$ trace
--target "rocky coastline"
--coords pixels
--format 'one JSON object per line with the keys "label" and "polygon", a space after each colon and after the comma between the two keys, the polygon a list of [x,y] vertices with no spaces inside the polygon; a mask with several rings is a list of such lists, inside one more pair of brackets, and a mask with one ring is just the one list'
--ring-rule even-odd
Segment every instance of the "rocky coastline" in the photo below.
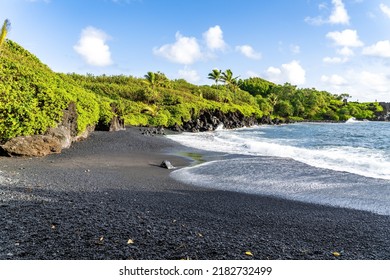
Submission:
{"label": "rocky coastline", "polygon": [[[61,153],[62,150],[70,147],[72,143],[87,139],[93,131],[107,131],[111,132],[125,129],[124,121],[117,113],[116,109],[112,108],[115,116],[107,123],[99,123],[95,126],[90,126],[81,134],[77,134],[77,113],[75,103],[70,103],[68,107],[64,110],[63,119],[56,128],[50,128],[44,135],[24,136],[17,137],[12,139],[0,146],[0,154],[8,156],[23,156],[36,157],[45,156],[55,153]],[[221,126],[226,129],[232,129],[246,127],[250,127],[256,125],[277,125],[298,122],[287,119],[272,118],[269,116],[264,116],[259,119],[254,115],[249,117],[239,111],[233,112],[224,112],[220,110],[203,110],[189,121],[183,121],[182,125],[175,124],[168,129],[177,132],[197,132],[212,131]],[[390,121],[390,103],[380,102],[380,104],[383,108],[382,112],[377,113],[375,117],[370,121]],[[142,134],[152,136],[165,134],[163,127],[148,127],[141,129]],[[339,122],[341,121],[322,120],[318,121],[312,120],[304,120],[304,122]]]}
{"label": "rocky coastline", "polygon": [[[72,143],[82,141],[88,138],[93,131],[108,131],[110,132],[124,130],[125,128],[123,119],[116,114],[114,116],[108,123],[99,123],[95,126],[89,126],[82,133],[78,133],[78,116],[75,102],[71,102],[63,112],[62,120],[57,127],[48,129],[43,135],[21,136],[11,139],[0,146],[0,155],[11,156],[41,157],[51,154],[61,153],[63,149],[67,149],[71,147]],[[116,110],[114,107],[112,109],[115,114]]]}
{"label": "rocky coastline", "polygon": [[376,119],[378,121],[390,121],[390,102],[380,102],[379,104],[382,106],[383,110],[383,111],[377,114]]}

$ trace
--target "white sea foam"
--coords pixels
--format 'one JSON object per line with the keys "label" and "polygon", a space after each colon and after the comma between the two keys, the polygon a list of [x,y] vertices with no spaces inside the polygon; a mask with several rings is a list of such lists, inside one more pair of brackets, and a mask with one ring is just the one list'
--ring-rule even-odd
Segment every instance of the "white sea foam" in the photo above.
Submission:
{"label": "white sea foam", "polygon": [[289,158],[320,168],[325,168],[338,171],[344,171],[368,177],[384,179],[390,180],[390,158],[382,151],[362,147],[342,146],[330,146],[319,148],[305,148],[288,145],[289,140],[285,140],[283,144],[266,139],[259,138],[259,131],[254,137],[247,134],[242,138],[240,134],[222,130],[217,132],[197,133],[185,133],[178,135],[170,136],[170,138],[182,144],[187,146],[204,150],[235,154],[261,156],[269,156]]}
{"label": "white sea foam", "polygon": [[350,124],[364,122],[370,122],[367,120],[357,120],[356,118],[352,117],[346,121],[346,124]]}
{"label": "white sea foam", "polygon": [[171,176],[177,180],[203,187],[231,191],[273,196],[299,201],[368,211],[383,215],[390,215],[390,189],[387,180],[374,179],[311,167],[304,164],[287,159],[262,157],[260,158],[253,157],[249,158],[240,158],[208,162],[203,164],[174,171]]}

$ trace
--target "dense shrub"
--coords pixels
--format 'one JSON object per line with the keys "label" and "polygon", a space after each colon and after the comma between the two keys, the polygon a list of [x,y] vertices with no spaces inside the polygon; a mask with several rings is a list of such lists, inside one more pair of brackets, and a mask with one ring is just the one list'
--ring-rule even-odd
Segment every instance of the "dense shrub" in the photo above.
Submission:
{"label": "dense shrub", "polygon": [[81,132],[89,125],[95,124],[99,118],[99,106],[98,99],[94,93],[76,85],[73,80],[69,79],[64,75],[60,75],[53,72],[45,65],[40,62],[36,57],[13,42],[8,40],[3,45],[0,57],[0,140],[3,141],[17,136],[39,134],[43,133],[50,127],[56,126],[62,119],[63,111],[68,105],[72,101],[76,102],[77,110],[79,116],[78,125],[78,131]]}

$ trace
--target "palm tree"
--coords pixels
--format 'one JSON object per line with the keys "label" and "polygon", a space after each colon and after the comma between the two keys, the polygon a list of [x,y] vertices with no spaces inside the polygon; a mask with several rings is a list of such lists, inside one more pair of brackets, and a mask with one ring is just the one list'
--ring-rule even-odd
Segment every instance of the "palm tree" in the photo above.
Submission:
{"label": "palm tree", "polygon": [[147,72],[147,73],[144,77],[150,85],[152,88],[153,89],[154,89],[157,83],[157,78],[155,73],[153,72]]}
{"label": "palm tree", "polygon": [[222,75],[221,78],[222,81],[229,86],[233,86],[236,85],[239,77],[240,76],[234,77],[233,76],[232,70],[228,69],[226,71],[221,74]]}
{"label": "palm tree", "polygon": [[0,48],[4,42],[11,25],[9,20],[7,19],[6,19],[3,24],[2,29],[1,27],[0,40]]}
{"label": "palm tree", "polygon": [[218,84],[218,83],[221,79],[221,70],[215,69],[213,69],[211,73],[208,74],[208,78],[214,80],[216,85]]}

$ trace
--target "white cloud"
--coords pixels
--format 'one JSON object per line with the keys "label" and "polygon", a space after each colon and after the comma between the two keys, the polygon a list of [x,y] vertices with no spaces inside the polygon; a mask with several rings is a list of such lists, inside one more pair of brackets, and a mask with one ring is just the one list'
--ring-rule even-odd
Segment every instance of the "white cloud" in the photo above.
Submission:
{"label": "white cloud", "polygon": [[[325,20],[322,16],[314,17],[315,18],[309,17],[305,18],[305,21],[310,24],[316,25],[329,24],[344,24],[348,25],[349,23],[350,18],[348,14],[348,12],[342,0],[332,0],[333,8],[331,13],[328,18],[325,18]],[[324,4],[320,4],[319,7],[320,10],[324,10],[328,7]]]}
{"label": "white cloud", "polygon": [[223,38],[223,32],[219,25],[215,25],[217,26],[211,27],[204,33],[203,32],[203,37],[206,43],[207,47],[211,50],[225,50],[227,46]]}
{"label": "white cloud", "polygon": [[87,64],[100,67],[107,66],[113,63],[111,57],[110,49],[106,42],[110,37],[103,31],[96,28],[90,26],[82,30],[81,36],[79,42],[73,47],[76,52],[81,55]]}
{"label": "white cloud", "polygon": [[241,45],[236,47],[236,50],[243,54],[245,56],[251,59],[255,59],[256,60],[261,59],[262,56],[261,53],[257,52],[249,45]]}
{"label": "white cloud", "polygon": [[201,59],[202,59],[203,55],[200,47],[196,38],[192,37],[186,37],[182,36],[178,31],[175,36],[176,38],[176,42],[171,44],[167,44],[153,50],[154,54],[161,56],[167,59],[172,62],[182,64],[189,65]]}
{"label": "white cloud", "polygon": [[332,0],[332,2],[334,6],[332,12],[332,13],[329,18],[329,22],[332,24],[349,24],[349,16],[347,11],[342,0]]}
{"label": "white cloud", "polygon": [[359,81],[371,91],[388,94],[389,91],[390,93],[390,77],[384,73],[376,73],[367,71],[363,71],[357,75]]}
{"label": "white cloud", "polygon": [[361,67],[361,69],[351,69],[344,71],[341,76],[337,74],[328,76],[324,75],[320,78],[323,84],[323,88],[333,93],[348,93],[356,99],[360,101],[372,101],[376,100],[389,102],[390,82],[390,77],[386,66],[379,64],[369,64]]}
{"label": "white cloud", "polygon": [[186,69],[182,69],[178,71],[179,77],[180,77],[190,82],[198,82],[200,79],[200,77],[196,70],[193,70],[185,68]]}
{"label": "white cloud", "polygon": [[267,74],[268,73],[271,75],[280,75],[282,72],[279,68],[271,66],[271,68],[270,66],[267,70]]}
{"label": "white cloud", "polygon": [[389,7],[386,5],[382,3],[381,2],[380,7],[381,11],[387,16],[390,17],[390,7]]}
{"label": "white cloud", "polygon": [[326,37],[334,41],[334,42],[337,46],[350,47],[358,47],[363,46],[363,43],[359,38],[356,30],[346,29],[346,30],[339,32],[340,31],[331,32],[327,33]]}
{"label": "white cloud", "polygon": [[325,57],[324,59],[323,57],[323,62],[329,64],[341,64],[347,62],[348,60],[347,58],[333,57]]}
{"label": "white cloud", "polygon": [[338,86],[345,85],[347,84],[347,80],[341,76],[337,75],[338,74],[334,74],[330,76],[322,75],[321,77],[321,81],[332,86]]}
{"label": "white cloud", "polygon": [[338,55],[339,54],[347,57],[354,56],[355,53],[354,52],[351,48],[345,46],[345,47],[342,48],[337,50]]}
{"label": "white cloud", "polygon": [[292,62],[285,64],[281,64],[283,65],[279,68],[275,67],[269,67],[266,72],[266,74],[267,78],[276,83],[281,83],[288,82],[295,85],[301,85],[305,83],[306,81],[306,72],[303,68],[298,61],[294,60]]}
{"label": "white cloud", "polygon": [[286,75],[288,79],[288,81],[292,83],[293,84],[300,85],[305,83],[306,77],[305,78],[306,72],[302,67],[299,62],[294,60],[291,63],[282,65],[282,70]]}
{"label": "white cloud", "polygon": [[364,48],[362,53],[365,55],[375,56],[387,58],[390,58],[390,41],[388,40],[384,40],[386,41],[380,41],[373,45]]}

